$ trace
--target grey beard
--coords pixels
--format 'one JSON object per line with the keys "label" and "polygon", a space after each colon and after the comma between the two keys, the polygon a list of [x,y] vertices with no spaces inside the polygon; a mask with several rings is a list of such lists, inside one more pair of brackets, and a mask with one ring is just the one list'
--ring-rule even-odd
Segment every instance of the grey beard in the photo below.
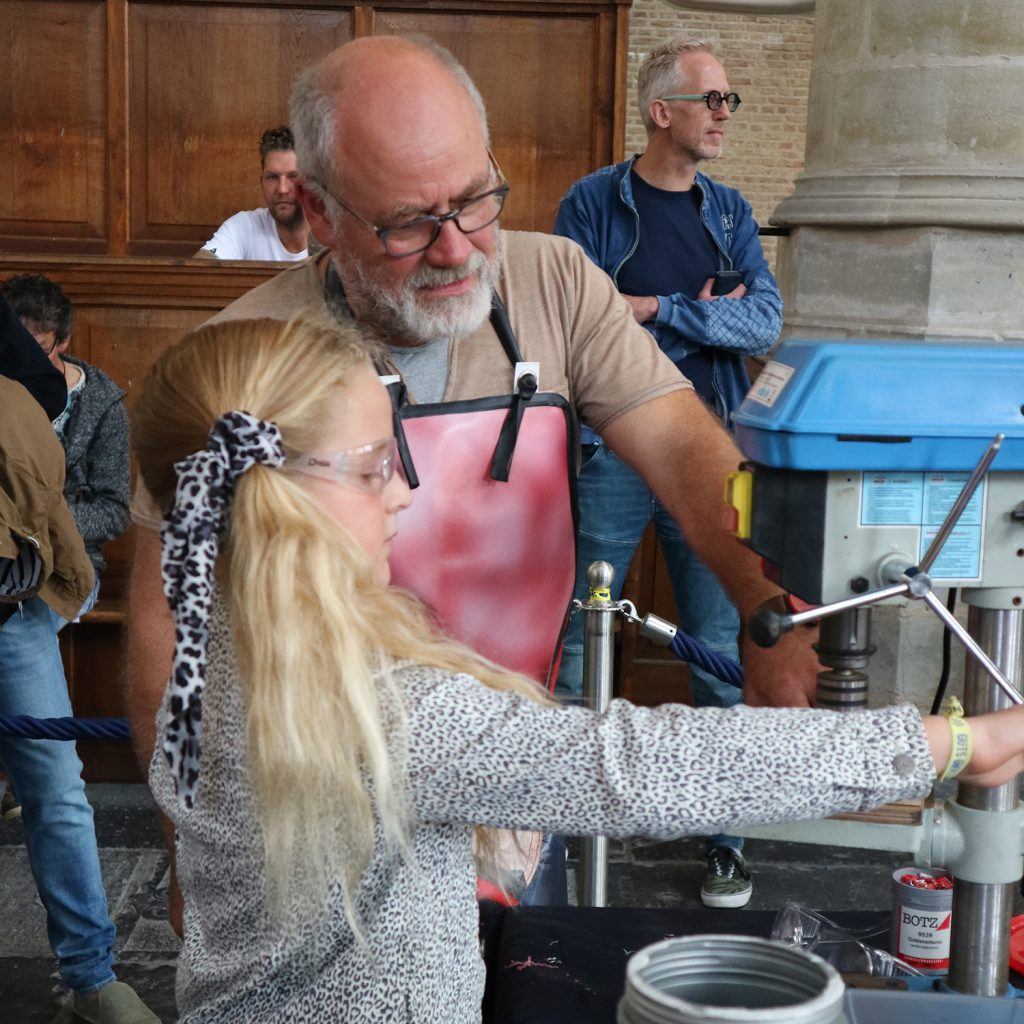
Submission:
{"label": "grey beard", "polygon": [[[396,293],[381,287],[359,262],[353,261],[346,265],[336,249],[332,257],[350,305],[355,298],[360,323],[370,328],[386,343],[407,343],[422,345],[442,338],[457,339],[473,334],[489,316],[491,295],[500,274],[502,253],[500,243],[490,261],[481,251],[474,252],[463,265],[453,268],[437,268],[425,267],[404,281]],[[468,273],[476,274],[478,279],[471,293],[440,301],[435,309],[422,308],[418,301],[418,289],[424,285],[439,286],[459,280]]]}

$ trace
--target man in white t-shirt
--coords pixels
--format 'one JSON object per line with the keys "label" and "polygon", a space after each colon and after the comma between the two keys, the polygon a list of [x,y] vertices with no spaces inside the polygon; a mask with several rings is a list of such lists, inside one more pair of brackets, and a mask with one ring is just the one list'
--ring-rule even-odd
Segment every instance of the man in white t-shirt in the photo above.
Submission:
{"label": "man in white t-shirt", "polygon": [[226,220],[196,255],[220,259],[278,261],[297,261],[307,258],[309,230],[296,194],[295,183],[298,176],[297,163],[292,132],[286,125],[264,132],[260,142],[262,176],[261,181],[266,206],[255,210],[240,211]]}

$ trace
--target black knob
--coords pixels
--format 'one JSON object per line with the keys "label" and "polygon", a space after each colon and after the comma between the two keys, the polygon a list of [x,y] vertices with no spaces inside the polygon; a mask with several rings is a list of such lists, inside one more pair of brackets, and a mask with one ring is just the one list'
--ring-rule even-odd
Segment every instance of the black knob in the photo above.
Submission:
{"label": "black knob", "polygon": [[775,645],[783,634],[794,629],[791,616],[781,614],[777,612],[766,603],[761,605],[751,617],[748,623],[748,633],[751,639],[760,647],[769,648]]}

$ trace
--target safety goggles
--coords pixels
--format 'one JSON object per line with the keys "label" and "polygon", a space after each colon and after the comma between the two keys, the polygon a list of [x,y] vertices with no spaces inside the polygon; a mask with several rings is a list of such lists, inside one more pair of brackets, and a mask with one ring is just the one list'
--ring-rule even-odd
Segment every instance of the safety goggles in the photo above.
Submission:
{"label": "safety goggles", "polygon": [[285,469],[329,480],[366,493],[381,494],[396,473],[404,476],[395,438],[389,437],[365,445],[331,453],[304,453],[288,457],[283,465]]}

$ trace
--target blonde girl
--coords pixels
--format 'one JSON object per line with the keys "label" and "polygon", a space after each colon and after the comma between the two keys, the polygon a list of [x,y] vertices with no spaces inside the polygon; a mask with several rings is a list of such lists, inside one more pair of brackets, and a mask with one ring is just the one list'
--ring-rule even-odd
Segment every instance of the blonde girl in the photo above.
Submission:
{"label": "blonde girl", "polygon": [[[388,553],[410,495],[397,463],[389,401],[356,330],[299,319],[232,322],[201,328],[161,357],[141,390],[133,415],[133,442],[144,481],[166,514],[163,532],[163,582],[177,625],[174,667],[158,720],[158,743],[149,775],[156,799],[176,825],[178,867],[187,908],[177,990],[181,1020],[190,1024],[413,1021],[478,1022],[484,975],[476,937],[474,831],[477,826],[664,838],[720,831],[736,823],[813,817],[925,794],[950,756],[948,724],[905,707],[845,714],[791,709],[641,709],[617,700],[605,715],[554,706],[527,680],[504,671],[436,633],[416,600],[389,585]],[[1024,711],[974,718],[973,782],[1001,782],[1024,765]]]}

